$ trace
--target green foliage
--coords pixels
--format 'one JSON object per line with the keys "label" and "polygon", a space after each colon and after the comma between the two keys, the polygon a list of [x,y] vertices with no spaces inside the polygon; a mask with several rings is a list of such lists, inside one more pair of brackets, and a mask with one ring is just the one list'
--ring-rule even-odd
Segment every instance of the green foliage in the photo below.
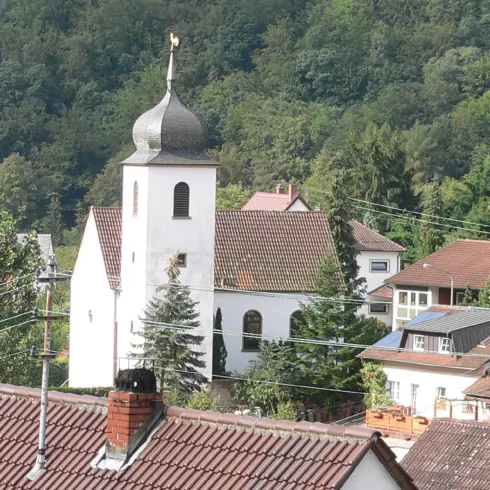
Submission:
{"label": "green foliage", "polygon": [[240,210],[248,201],[252,196],[251,190],[244,190],[241,181],[236,184],[229,183],[226,187],[217,187],[217,195],[216,208],[219,210]]}
{"label": "green foliage", "polygon": [[[213,332],[213,375],[226,375],[226,364],[227,352],[225,343],[223,337],[223,333]],[[215,316],[214,323],[214,330],[222,331],[222,317],[221,308],[218,308]]]}
{"label": "green foliage", "polygon": [[107,397],[109,392],[113,391],[114,387],[94,387],[84,388],[64,386],[60,386],[52,385],[49,390],[80,395],[90,395],[98,397]]}
{"label": "green foliage", "polygon": [[[193,330],[199,327],[198,314],[196,310],[197,303],[192,300],[189,287],[181,284],[179,280],[180,271],[177,266],[177,257],[172,257],[166,270],[168,278],[168,282],[156,291],[163,292],[163,297],[154,299],[150,301],[144,313],[142,330],[136,333],[139,338],[139,343],[134,344],[133,356],[154,360],[154,368],[162,391],[169,388],[185,394],[200,390],[207,381],[206,377],[198,370],[205,367],[205,362],[201,359],[204,354],[197,349],[204,338],[200,335],[196,335]],[[170,325],[180,325],[179,329],[173,329]],[[162,324],[166,324],[171,328],[166,328]]]}
{"label": "green foliage", "polygon": [[268,417],[278,420],[283,420],[296,421],[298,417],[298,412],[297,408],[292,401],[288,400],[286,401],[282,401],[278,403],[276,411],[269,414]]}
{"label": "green foliage", "polygon": [[205,411],[206,410],[218,411],[220,400],[219,396],[213,396],[210,389],[199,391],[195,393],[189,398],[187,405],[188,408]]}
{"label": "green foliage", "polygon": [[386,387],[387,377],[382,365],[374,362],[366,362],[360,371],[362,378],[363,391],[367,393],[364,397],[364,403],[368,409],[373,410],[378,407],[387,406],[391,401],[389,397],[386,393]]}
{"label": "green foliage", "polygon": [[473,304],[475,301],[474,295],[471,289],[469,284],[466,284],[465,288],[464,295],[460,303],[460,305],[464,306],[468,306]]}
{"label": "green foliage", "polygon": [[[296,370],[294,348],[282,342],[277,343],[264,341],[260,345],[260,349],[256,360],[251,361],[243,373],[243,380],[236,381],[231,388],[232,397],[236,400],[240,400],[251,407],[259,406],[267,414],[277,413],[279,404],[286,402],[292,397],[292,389],[275,383],[286,383],[291,384]],[[267,381],[265,383],[259,381]]]}

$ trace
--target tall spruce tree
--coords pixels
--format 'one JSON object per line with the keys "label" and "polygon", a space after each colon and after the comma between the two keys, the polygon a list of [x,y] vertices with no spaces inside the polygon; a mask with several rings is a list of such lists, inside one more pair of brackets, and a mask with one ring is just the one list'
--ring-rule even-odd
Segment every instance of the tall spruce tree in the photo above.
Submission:
{"label": "tall spruce tree", "polygon": [[444,235],[439,225],[437,216],[442,216],[444,213],[444,207],[442,198],[441,185],[437,179],[434,179],[423,187],[421,195],[421,204],[422,212],[427,215],[421,217],[425,220],[420,223],[419,242],[419,257],[422,258],[434,252],[444,244]]}
{"label": "tall spruce tree", "polygon": [[190,393],[201,390],[207,379],[199,370],[207,366],[202,358],[204,354],[197,347],[205,340],[203,336],[197,335],[193,331],[200,326],[198,319],[199,315],[196,311],[197,303],[192,300],[189,287],[181,284],[179,279],[180,271],[177,265],[177,257],[173,256],[170,260],[166,271],[169,282],[158,288],[157,292],[164,291],[164,296],[150,301],[144,313],[142,330],[136,333],[143,341],[132,346],[136,349],[132,354],[138,358],[154,360],[155,373],[159,382],[161,390],[167,389],[176,390],[182,393]]}
{"label": "tall spruce tree", "polygon": [[226,375],[226,365],[227,351],[222,332],[222,313],[220,308],[218,308],[216,314],[214,321],[213,346],[213,375]]}

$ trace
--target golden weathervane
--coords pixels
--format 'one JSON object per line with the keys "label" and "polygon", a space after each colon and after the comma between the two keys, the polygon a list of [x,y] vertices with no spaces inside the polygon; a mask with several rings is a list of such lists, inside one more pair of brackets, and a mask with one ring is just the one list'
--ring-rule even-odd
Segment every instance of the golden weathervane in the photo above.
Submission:
{"label": "golden weathervane", "polygon": [[172,32],[170,35],[170,40],[172,44],[174,47],[178,47],[179,45],[179,41],[178,37],[175,37]]}

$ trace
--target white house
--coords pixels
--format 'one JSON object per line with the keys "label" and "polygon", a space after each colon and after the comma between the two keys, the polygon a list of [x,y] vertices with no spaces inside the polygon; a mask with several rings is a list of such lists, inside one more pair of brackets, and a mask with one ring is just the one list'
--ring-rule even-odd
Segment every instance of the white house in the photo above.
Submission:
{"label": "white house", "polygon": [[[213,317],[218,307],[222,310],[224,338],[228,352],[227,371],[242,371],[256,354],[259,340],[242,336],[246,332],[264,337],[289,338],[294,321],[300,314],[300,306],[315,289],[314,281],[316,270],[328,251],[336,253],[326,213],[310,210],[299,194],[279,194],[281,202],[274,210],[216,211],[217,163],[205,155],[205,148],[208,140],[207,127],[203,120],[184,106],[174,89],[173,52],[169,67],[167,94],[158,105],[141,116],[134,125],[133,134],[136,151],[123,162],[123,193],[122,208],[91,208],[72,279],[70,342],[70,385],[77,386],[111,385],[115,370],[124,364],[137,339],[134,334],[141,328],[141,317],[148,302],[157,295],[157,288],[166,281],[165,268],[170,257],[179,255],[182,283],[189,286],[199,309],[201,329],[205,337],[202,347],[207,367],[205,374],[211,378]],[[359,223],[352,223],[362,259],[361,274],[368,276],[368,290],[378,287],[384,276],[398,270],[401,247]],[[388,313],[376,312],[388,319]]]}
{"label": "white house", "polygon": [[404,326],[402,330],[395,331],[359,355],[363,361],[374,360],[381,362],[388,381],[387,390],[390,397],[395,403],[412,408],[413,413],[431,418],[436,416],[473,419],[475,415],[472,410],[468,410],[467,394],[475,396],[475,392],[467,389],[485,374],[490,364],[490,309],[468,309],[463,311],[449,308],[445,312],[439,311],[426,311]]}

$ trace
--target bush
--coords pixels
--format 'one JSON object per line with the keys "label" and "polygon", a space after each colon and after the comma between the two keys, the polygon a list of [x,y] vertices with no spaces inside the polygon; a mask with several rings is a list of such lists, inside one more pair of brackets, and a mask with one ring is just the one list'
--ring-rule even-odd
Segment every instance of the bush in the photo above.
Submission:
{"label": "bush", "polygon": [[115,389],[112,387],[93,387],[83,388],[63,386],[61,387],[51,386],[48,390],[55,391],[65,393],[69,393],[81,395],[90,395],[98,397],[107,397],[109,392]]}
{"label": "bush", "polygon": [[277,410],[267,415],[271,418],[278,420],[283,420],[296,421],[298,413],[296,406],[290,401],[283,402],[279,402],[277,406]]}
{"label": "bush", "polygon": [[207,410],[218,411],[219,404],[220,400],[219,396],[213,396],[210,389],[209,389],[194,393],[189,400],[187,407],[190,408],[200,410]]}

